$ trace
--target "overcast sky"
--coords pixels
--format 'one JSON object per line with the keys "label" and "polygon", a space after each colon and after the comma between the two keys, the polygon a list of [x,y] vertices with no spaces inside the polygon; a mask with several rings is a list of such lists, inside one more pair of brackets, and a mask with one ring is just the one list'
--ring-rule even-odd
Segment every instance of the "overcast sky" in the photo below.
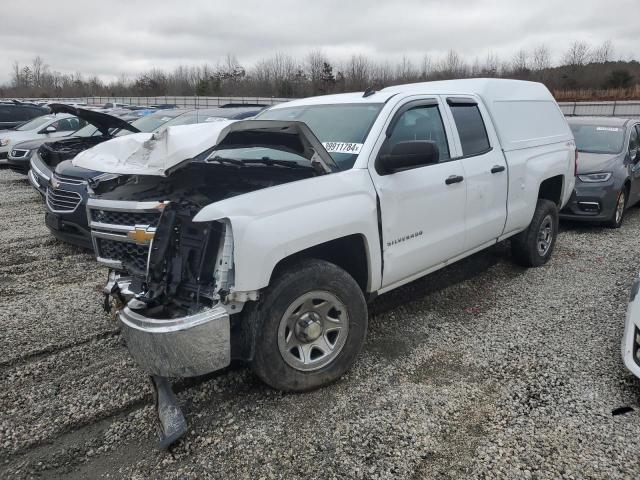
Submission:
{"label": "overcast sky", "polygon": [[249,67],[258,59],[281,51],[302,58],[309,50],[319,48],[337,62],[354,53],[364,53],[378,59],[398,60],[404,54],[417,61],[426,53],[436,59],[450,49],[456,49],[465,59],[484,58],[490,51],[505,59],[510,58],[517,49],[547,44],[556,61],[572,41],[578,39],[596,45],[611,39],[617,58],[640,58],[640,0],[395,0],[382,2],[374,0],[228,0],[110,0],[106,1],[48,0],[3,1],[0,35],[0,82],[8,81],[13,60],[26,63],[39,54],[53,70],[99,75],[107,81],[123,73],[132,76],[153,67],[171,68],[179,64],[217,63],[228,53],[235,53],[243,66]]}

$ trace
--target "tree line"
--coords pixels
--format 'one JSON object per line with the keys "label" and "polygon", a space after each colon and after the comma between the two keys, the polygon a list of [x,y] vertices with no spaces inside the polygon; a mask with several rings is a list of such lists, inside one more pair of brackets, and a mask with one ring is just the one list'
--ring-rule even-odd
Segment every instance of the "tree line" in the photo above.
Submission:
{"label": "tree line", "polygon": [[480,77],[513,78],[542,82],[559,97],[571,97],[570,92],[592,92],[591,96],[606,95],[602,91],[616,91],[618,96],[640,97],[640,63],[636,60],[627,61],[615,60],[613,44],[609,41],[595,47],[583,41],[574,41],[554,65],[550,49],[544,45],[516,51],[511,58],[503,59],[492,53],[469,62],[453,49],[438,59],[426,54],[417,62],[404,55],[395,61],[376,61],[361,54],[356,54],[341,62],[332,61],[322,50],[311,50],[303,59],[284,53],[277,53],[248,67],[241,64],[235,55],[229,54],[217,63],[198,66],[181,65],[170,71],[151,69],[132,78],[122,75],[117,80],[105,82],[95,75],[61,73],[53,69],[39,55],[29,64],[13,63],[10,83],[0,86],[0,97],[51,97],[192,95],[205,96],[255,96],[298,97],[355,91],[411,82]]}

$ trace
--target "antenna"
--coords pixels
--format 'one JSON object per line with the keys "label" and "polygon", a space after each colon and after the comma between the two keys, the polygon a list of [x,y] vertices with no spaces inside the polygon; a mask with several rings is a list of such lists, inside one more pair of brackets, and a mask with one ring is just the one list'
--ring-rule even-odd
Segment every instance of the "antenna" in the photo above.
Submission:
{"label": "antenna", "polygon": [[372,87],[368,87],[365,91],[363,95],[363,98],[366,98],[375,94],[376,92],[376,90]]}

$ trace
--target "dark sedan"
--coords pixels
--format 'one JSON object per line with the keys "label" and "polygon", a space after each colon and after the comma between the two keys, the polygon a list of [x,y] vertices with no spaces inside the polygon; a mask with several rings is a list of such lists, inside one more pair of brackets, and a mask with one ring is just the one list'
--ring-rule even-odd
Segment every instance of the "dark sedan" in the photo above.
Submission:
{"label": "dark sedan", "polygon": [[613,228],[618,228],[622,223],[626,209],[640,201],[640,156],[638,152],[640,132],[640,120],[632,119],[601,117],[572,117],[567,120],[574,134],[579,156],[575,189],[568,204],[560,213],[561,219],[596,222],[604,223]]}

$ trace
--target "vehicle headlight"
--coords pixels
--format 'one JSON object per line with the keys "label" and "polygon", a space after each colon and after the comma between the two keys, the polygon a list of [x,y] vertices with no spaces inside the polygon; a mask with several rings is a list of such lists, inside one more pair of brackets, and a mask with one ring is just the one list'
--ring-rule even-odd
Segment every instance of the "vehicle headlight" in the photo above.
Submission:
{"label": "vehicle headlight", "polygon": [[611,172],[599,172],[601,173],[582,174],[577,176],[582,182],[589,183],[606,182],[611,178],[612,174]]}
{"label": "vehicle headlight", "polygon": [[0,146],[2,146],[3,147],[8,145],[9,143],[9,139],[0,139]]}

